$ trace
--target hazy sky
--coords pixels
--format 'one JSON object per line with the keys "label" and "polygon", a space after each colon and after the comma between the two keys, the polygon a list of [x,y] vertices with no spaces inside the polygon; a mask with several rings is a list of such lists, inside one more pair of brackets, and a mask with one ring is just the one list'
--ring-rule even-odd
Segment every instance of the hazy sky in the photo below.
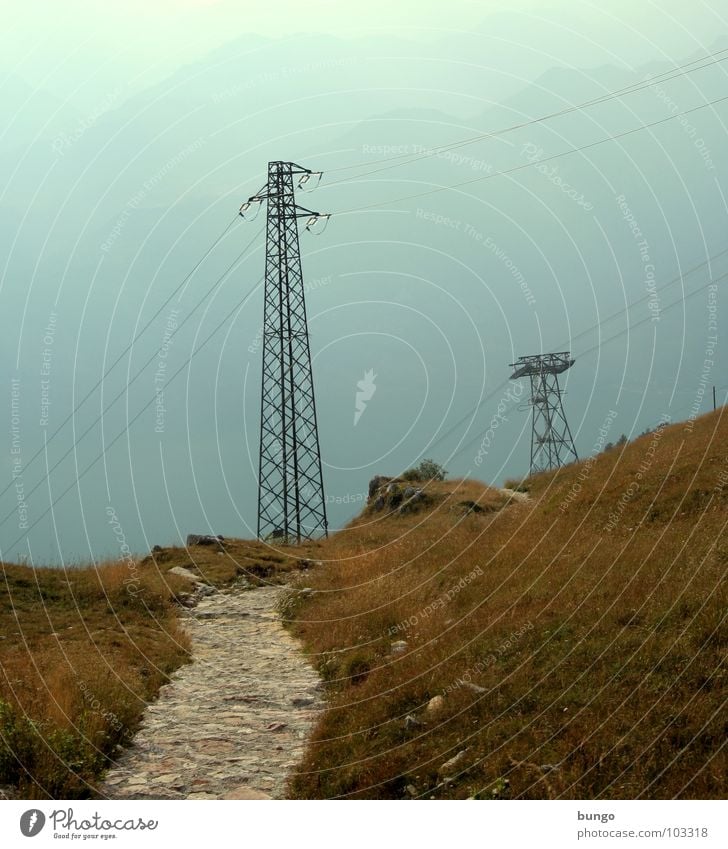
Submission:
{"label": "hazy sky", "polygon": [[[334,214],[326,233],[301,238],[330,526],[336,528],[358,511],[370,476],[397,473],[427,455],[444,463],[451,473],[496,481],[527,471],[529,413],[514,407],[481,465],[477,454],[515,357],[540,350],[571,350],[578,364],[568,375],[567,406],[578,449],[588,455],[609,409],[620,411],[613,438],[652,427],[667,409],[677,419],[708,408],[710,383],[726,391],[723,353],[704,375],[710,281],[726,286],[728,53],[682,76],[673,67],[728,46],[725,0],[648,2],[509,2],[275,2],[252,4],[182,0],[39,0],[21,3],[4,3],[0,76],[0,359],[5,365],[6,437],[0,460],[0,555],[57,562],[118,554],[106,511],[113,509],[134,552],[200,531],[249,536],[255,528],[262,298],[263,218],[252,225],[237,218],[238,205],[261,186],[269,159],[291,159],[328,172],[305,206]],[[378,170],[373,163],[394,149],[411,153],[494,131],[669,71],[672,79],[542,124],[536,123],[439,155]],[[164,384],[164,430],[156,430],[157,355],[170,323],[181,322],[168,358],[179,379]],[[357,385],[371,371],[377,388],[360,422],[354,419]],[[188,273],[233,217],[236,226],[192,277]],[[654,276],[664,317],[656,324],[647,301]],[[19,500],[28,499],[29,532],[21,522]],[[532,158],[564,157],[536,166]]]}
{"label": "hazy sky", "polygon": [[[31,0],[25,3],[3,2],[3,48],[0,66],[81,104],[102,88],[122,79],[129,94],[163,77],[175,68],[201,57],[234,38],[250,34],[280,39],[300,33],[321,33],[335,36],[384,35],[426,41],[475,30],[483,35],[529,45],[544,52],[544,68],[554,64],[550,41],[540,35],[545,19],[572,33],[575,54],[570,57],[568,38],[557,46],[565,65],[575,61],[591,39],[597,61],[601,61],[596,48],[607,43],[613,60],[629,63],[681,54],[707,46],[716,33],[727,29],[718,4],[677,0],[635,3],[631,0],[609,0],[599,3],[572,0],[492,2],[453,0],[445,5],[431,0],[369,0],[363,3],[343,3],[330,0],[281,0],[256,4],[225,0],[100,0]],[[483,63],[488,63],[488,52],[483,50]]]}

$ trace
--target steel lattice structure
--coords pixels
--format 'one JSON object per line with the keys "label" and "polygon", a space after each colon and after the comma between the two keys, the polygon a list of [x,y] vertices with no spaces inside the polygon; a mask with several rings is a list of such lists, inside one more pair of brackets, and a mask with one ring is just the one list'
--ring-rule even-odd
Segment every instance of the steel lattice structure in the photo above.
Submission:
{"label": "steel lattice structure", "polygon": [[516,363],[510,364],[514,371],[510,379],[519,379],[527,376],[530,380],[531,394],[528,403],[532,410],[532,426],[530,474],[553,469],[578,458],[569,426],[563,409],[562,394],[558,376],[573,366],[575,360],[570,357],[570,352],[521,356]]}
{"label": "steel lattice structure", "polygon": [[295,204],[295,189],[310,178],[313,172],[290,162],[269,162],[267,185],[241,208],[241,215],[255,202],[267,201],[265,278],[258,506],[258,538],[285,542],[299,542],[327,535],[327,521],[302,271],[299,245],[298,218],[308,218],[307,229],[323,216]]}

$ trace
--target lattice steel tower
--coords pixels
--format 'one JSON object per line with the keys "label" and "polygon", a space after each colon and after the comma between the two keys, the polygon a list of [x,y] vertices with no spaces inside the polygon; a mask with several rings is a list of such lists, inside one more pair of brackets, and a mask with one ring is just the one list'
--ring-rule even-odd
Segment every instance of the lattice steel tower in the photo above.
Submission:
{"label": "lattice steel tower", "polygon": [[241,215],[245,216],[253,203],[267,201],[263,350],[257,534],[262,539],[295,542],[327,535],[327,522],[302,271],[299,245],[298,218],[308,218],[306,229],[326,218],[296,204],[294,192],[313,176],[313,172],[290,162],[269,162],[267,184],[241,208]]}
{"label": "lattice steel tower", "polygon": [[570,429],[563,409],[562,396],[558,375],[569,369],[576,361],[570,357],[570,352],[524,356],[510,366],[515,369],[510,379],[530,378],[531,394],[528,404],[532,409],[532,425],[530,474],[557,468],[572,459],[578,459]]}

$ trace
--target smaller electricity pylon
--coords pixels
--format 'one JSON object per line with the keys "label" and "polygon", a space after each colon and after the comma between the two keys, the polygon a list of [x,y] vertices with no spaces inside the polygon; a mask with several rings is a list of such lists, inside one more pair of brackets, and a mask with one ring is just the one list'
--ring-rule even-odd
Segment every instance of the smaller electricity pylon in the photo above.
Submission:
{"label": "smaller electricity pylon", "polygon": [[532,408],[532,428],[530,470],[531,474],[558,468],[568,462],[578,459],[570,429],[563,409],[562,396],[558,376],[569,369],[575,362],[568,352],[523,356],[510,366],[514,369],[511,380],[529,377],[531,394],[527,404]]}

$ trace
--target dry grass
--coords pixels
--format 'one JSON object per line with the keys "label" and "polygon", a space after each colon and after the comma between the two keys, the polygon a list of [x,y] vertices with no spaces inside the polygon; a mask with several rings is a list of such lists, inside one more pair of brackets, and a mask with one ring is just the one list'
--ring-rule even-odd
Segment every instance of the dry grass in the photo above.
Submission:
{"label": "dry grass", "polygon": [[95,777],[104,769],[117,746],[130,740],[146,702],[151,699],[172,671],[187,659],[188,642],[179,629],[172,604],[173,594],[188,583],[171,575],[169,581],[157,570],[138,570],[135,581],[128,562],[77,569],[34,569],[4,564],[0,603],[0,734],[0,782],[15,785],[24,798],[72,798],[91,794]]}
{"label": "dry grass", "polygon": [[[407,516],[374,514],[369,510],[324,546],[319,557],[327,563],[298,582],[313,591],[292,596],[284,608],[330,686],[330,707],[323,716],[290,791],[297,798],[429,798],[716,798],[725,794],[725,653],[727,642],[725,580],[728,546],[725,534],[728,502],[728,417],[721,411],[698,420],[691,431],[679,424],[594,459],[528,480],[531,502],[504,504],[501,494],[475,483],[458,481],[430,486],[435,501],[425,513]],[[440,713],[427,712],[426,705],[436,694],[445,697]],[[459,766],[440,772],[440,766],[463,750]],[[464,500],[488,505],[484,513],[464,509]]]}

